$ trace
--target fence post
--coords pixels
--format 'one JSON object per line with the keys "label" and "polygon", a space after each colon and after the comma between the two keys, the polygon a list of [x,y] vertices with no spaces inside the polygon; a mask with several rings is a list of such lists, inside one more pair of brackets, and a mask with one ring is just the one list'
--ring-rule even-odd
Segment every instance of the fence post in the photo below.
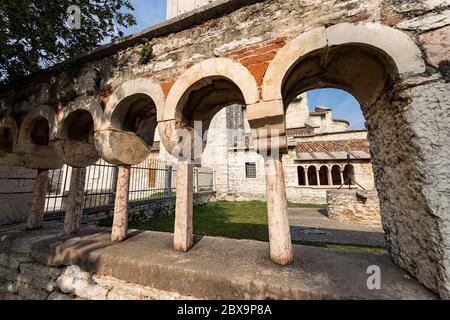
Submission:
{"label": "fence post", "polygon": [[112,179],[112,187],[113,189],[109,197],[109,199],[108,204],[113,205],[115,204],[117,189],[117,184],[118,178],[119,168],[120,167],[116,166],[113,168]]}
{"label": "fence post", "polygon": [[165,197],[172,197],[172,176],[173,170],[172,166],[167,166],[166,170],[165,185]]}
{"label": "fence post", "polygon": [[199,169],[200,168],[196,167],[194,169],[194,193],[198,193],[199,191],[199,182],[198,178],[199,174]]}

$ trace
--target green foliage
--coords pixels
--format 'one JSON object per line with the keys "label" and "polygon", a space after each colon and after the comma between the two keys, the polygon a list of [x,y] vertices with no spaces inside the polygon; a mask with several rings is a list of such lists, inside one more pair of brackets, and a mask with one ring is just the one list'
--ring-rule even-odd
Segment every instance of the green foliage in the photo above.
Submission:
{"label": "green foliage", "polygon": [[68,103],[73,101],[78,97],[78,93],[72,88],[71,88],[66,91],[62,93],[59,100],[63,106],[67,105]]}
{"label": "green foliage", "polygon": [[[76,55],[93,49],[105,40],[110,38],[114,39],[123,36],[122,29],[137,24],[134,16],[128,12],[134,10],[130,0],[104,0],[100,1],[92,0],[24,0],[10,1],[0,0],[0,82],[10,81],[55,64]],[[81,12],[81,28],[72,30],[67,23],[68,17],[67,8],[72,5],[77,5]]]}
{"label": "green foliage", "polygon": [[141,65],[147,64],[150,60],[152,58],[153,52],[153,48],[151,44],[149,43],[145,43],[141,51],[141,55],[140,60]]}

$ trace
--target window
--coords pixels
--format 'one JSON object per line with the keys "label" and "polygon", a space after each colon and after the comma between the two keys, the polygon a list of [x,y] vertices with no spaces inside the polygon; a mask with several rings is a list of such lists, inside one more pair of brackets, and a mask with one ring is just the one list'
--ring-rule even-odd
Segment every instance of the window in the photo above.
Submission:
{"label": "window", "polygon": [[317,170],[315,166],[310,166],[308,169],[308,181],[310,186],[317,186],[318,184]]}
{"label": "window", "polygon": [[328,167],[324,166],[323,165],[320,169],[319,173],[319,177],[320,185],[325,186],[329,185],[328,178]]}
{"label": "window", "polygon": [[334,186],[340,186],[342,184],[340,168],[340,167],[336,165],[332,167],[332,182]]}
{"label": "window", "polygon": [[300,186],[304,186],[306,185],[305,176],[305,170],[302,166],[298,166],[300,167],[297,167],[298,181],[298,185]]}
{"label": "window", "polygon": [[253,179],[257,178],[256,171],[256,163],[246,163],[245,166],[246,178],[249,179]]}

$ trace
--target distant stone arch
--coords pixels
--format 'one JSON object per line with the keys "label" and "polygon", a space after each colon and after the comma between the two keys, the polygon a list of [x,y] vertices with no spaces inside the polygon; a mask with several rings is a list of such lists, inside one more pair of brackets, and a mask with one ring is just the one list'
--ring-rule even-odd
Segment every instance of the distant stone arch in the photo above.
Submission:
{"label": "distant stone arch", "polygon": [[18,139],[18,143],[31,143],[39,145],[48,145],[49,141],[54,139],[54,134],[55,124],[56,118],[55,113],[50,107],[46,105],[42,105],[35,108],[26,115],[20,127]]}
{"label": "distant stone arch", "polygon": [[298,61],[309,54],[316,51],[326,51],[330,48],[342,45],[358,44],[375,48],[385,53],[394,62],[393,66],[402,78],[425,72],[425,66],[420,49],[406,34],[393,28],[377,24],[369,23],[354,24],[344,23],[332,26],[328,28],[322,27],[311,30],[302,34],[298,37],[294,39],[278,52],[278,54],[270,64],[263,80],[263,99],[267,101],[283,99],[283,86],[287,76],[292,70]]}

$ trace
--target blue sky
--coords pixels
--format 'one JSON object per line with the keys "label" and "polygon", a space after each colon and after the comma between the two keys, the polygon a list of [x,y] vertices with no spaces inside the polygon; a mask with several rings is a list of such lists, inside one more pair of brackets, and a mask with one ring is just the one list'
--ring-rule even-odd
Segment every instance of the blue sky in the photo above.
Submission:
{"label": "blue sky", "polygon": [[[334,117],[340,119],[344,119],[350,121],[352,129],[359,129],[364,128],[365,121],[359,104],[353,96],[343,90],[333,89],[320,89],[316,90],[312,90],[308,92],[309,107],[312,112],[316,106],[326,106],[332,108]],[[138,24],[128,29],[124,30],[125,36],[142,30],[165,20],[166,12],[166,0],[130,0],[136,9],[133,13],[136,18]]]}

